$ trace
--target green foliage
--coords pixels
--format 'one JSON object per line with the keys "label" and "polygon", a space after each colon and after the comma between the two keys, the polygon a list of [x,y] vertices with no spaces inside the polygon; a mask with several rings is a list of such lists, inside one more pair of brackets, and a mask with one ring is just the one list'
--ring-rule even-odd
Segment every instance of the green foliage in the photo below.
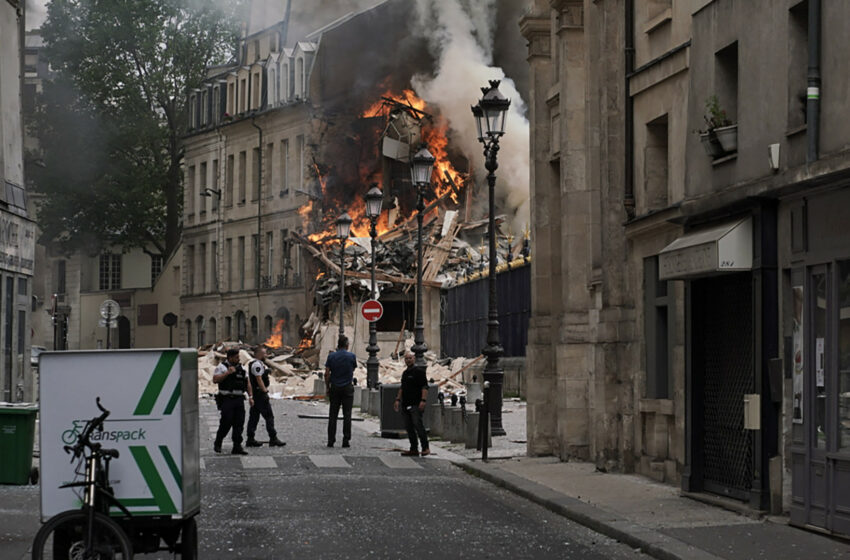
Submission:
{"label": "green foliage", "polygon": [[185,134],[187,121],[186,91],[201,84],[208,66],[228,62],[235,51],[238,26],[236,16],[242,2],[220,2],[220,7],[204,0],[52,0],[48,5],[48,17],[42,29],[46,55],[55,76],[45,86],[39,109],[30,125],[39,140],[44,166],[34,171],[36,188],[45,194],[37,212],[45,242],[58,242],[66,249],[86,249],[94,254],[104,245],[155,247],[166,255],[179,243],[182,188],[180,137]]}
{"label": "green foliage", "polygon": [[721,107],[717,95],[713,95],[708,97],[705,104],[706,113],[703,118],[707,125],[707,132],[718,128],[732,125],[733,123],[728,117],[725,111]]}

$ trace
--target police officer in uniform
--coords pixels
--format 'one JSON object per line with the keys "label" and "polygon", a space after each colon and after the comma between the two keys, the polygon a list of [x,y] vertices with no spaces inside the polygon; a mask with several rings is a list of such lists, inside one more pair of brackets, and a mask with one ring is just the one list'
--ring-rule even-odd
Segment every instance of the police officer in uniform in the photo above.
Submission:
{"label": "police officer in uniform", "polygon": [[262,443],[255,440],[255,435],[260,416],[264,418],[266,427],[269,437],[269,447],[285,446],[285,442],[278,439],[274,423],[274,417],[269,398],[269,369],[265,367],[263,361],[266,356],[266,348],[259,344],[254,351],[254,359],[248,367],[254,403],[250,408],[247,429],[247,447],[261,447]]}
{"label": "police officer in uniform", "polygon": [[219,386],[218,392],[221,416],[219,425],[214,444],[214,451],[220,454],[224,437],[232,428],[232,439],[233,443],[232,454],[241,455],[248,455],[242,446],[242,432],[245,418],[244,399],[244,394],[247,390],[250,405],[254,405],[252,388],[245,370],[241,365],[239,359],[239,349],[231,348],[226,353],[227,359],[216,367],[212,381]]}

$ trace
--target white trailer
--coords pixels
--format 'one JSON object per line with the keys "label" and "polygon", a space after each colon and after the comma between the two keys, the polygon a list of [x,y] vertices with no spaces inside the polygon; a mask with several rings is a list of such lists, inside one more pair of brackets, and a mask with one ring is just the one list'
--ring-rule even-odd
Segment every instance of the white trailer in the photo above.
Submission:
{"label": "white trailer", "polygon": [[[112,412],[105,422],[103,431],[92,434],[92,440],[119,451],[120,457],[110,465],[110,482],[116,498],[133,514],[130,524],[149,529],[163,528],[163,539],[173,538],[172,532],[181,530],[180,521],[192,518],[200,510],[200,478],[197,352],[189,349],[146,349],[142,350],[109,350],[45,352],[40,355],[40,442],[41,464],[41,516],[43,521],[61,512],[80,508],[79,488],[59,489],[60,485],[80,479],[63,448],[74,443],[88,420],[98,415],[95,399],[99,396],[102,405]],[[113,515],[120,515],[118,508],[113,508]]]}

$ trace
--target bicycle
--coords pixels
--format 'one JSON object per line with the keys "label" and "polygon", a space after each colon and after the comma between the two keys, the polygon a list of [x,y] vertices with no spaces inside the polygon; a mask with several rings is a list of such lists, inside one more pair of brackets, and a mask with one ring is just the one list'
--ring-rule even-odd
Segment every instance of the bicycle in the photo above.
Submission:
{"label": "bicycle", "polygon": [[81,509],[62,512],[49,519],[38,531],[33,542],[32,560],[62,559],[67,560],[124,560],[133,558],[133,546],[126,533],[118,523],[108,516],[112,506],[119,508],[129,519],[133,515],[116,499],[109,483],[109,464],[112,459],[118,459],[118,450],[105,448],[89,439],[94,430],[103,431],[103,423],[110,413],[101,405],[99,396],[95,401],[102,414],[88,421],[73,446],[65,445],[63,450],[72,455],[71,463],[82,457],[85,464],[84,480],[63,484],[59,488],[83,488],[84,492]]}

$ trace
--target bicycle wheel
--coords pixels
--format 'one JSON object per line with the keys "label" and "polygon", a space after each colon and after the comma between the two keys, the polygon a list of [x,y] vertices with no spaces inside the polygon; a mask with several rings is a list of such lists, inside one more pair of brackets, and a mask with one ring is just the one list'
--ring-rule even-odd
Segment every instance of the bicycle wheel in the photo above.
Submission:
{"label": "bicycle wheel", "polygon": [[99,513],[95,513],[94,518],[93,544],[91,554],[86,554],[84,542],[88,520],[87,515],[83,510],[60,513],[49,520],[40,528],[33,543],[32,552],[32,560],[123,560],[132,559],[132,545],[122,528],[111,519]]}

